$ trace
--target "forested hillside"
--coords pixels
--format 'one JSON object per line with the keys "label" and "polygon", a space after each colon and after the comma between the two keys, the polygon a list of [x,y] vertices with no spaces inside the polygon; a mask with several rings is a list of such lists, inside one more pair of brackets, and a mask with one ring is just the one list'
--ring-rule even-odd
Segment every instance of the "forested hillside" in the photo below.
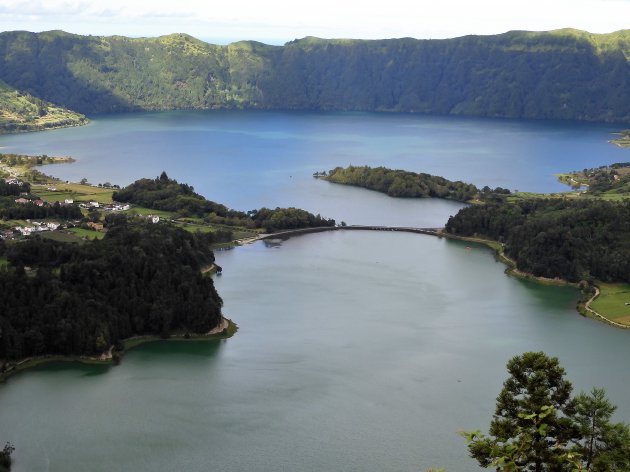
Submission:
{"label": "forested hillside", "polygon": [[281,47],[246,41],[224,46],[211,45],[182,34],[153,38],[142,38],[79,36],[56,31],[43,33],[7,32],[0,34],[0,78],[11,86],[45,100],[85,113],[143,109],[206,108],[236,108],[391,111],[521,118],[630,121],[630,30],[598,36],[573,29],[545,33],[511,32],[494,36],[469,36],[445,40],[392,39],[388,40],[328,40],[309,38],[293,41]]}
{"label": "forested hillside", "polygon": [[630,282],[630,202],[615,203],[598,200],[529,199],[513,203],[474,205],[461,210],[447,221],[446,231],[454,235],[486,237],[504,243],[505,254],[514,259],[519,270],[543,277],[559,277],[575,282],[593,278],[607,282]]}

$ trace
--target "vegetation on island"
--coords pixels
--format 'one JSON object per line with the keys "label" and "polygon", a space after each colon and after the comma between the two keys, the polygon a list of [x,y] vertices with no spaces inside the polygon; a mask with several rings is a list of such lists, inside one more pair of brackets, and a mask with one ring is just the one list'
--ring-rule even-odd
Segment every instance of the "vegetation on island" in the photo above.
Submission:
{"label": "vegetation on island", "polygon": [[56,128],[82,125],[87,123],[87,118],[83,115],[66,109],[36,97],[28,93],[23,93],[9,86],[0,79],[0,134],[27,131],[38,131]]}
{"label": "vegetation on island", "polygon": [[426,198],[433,197],[449,199],[465,202],[476,198],[480,191],[474,185],[456,181],[451,181],[441,177],[423,173],[417,173],[401,170],[393,170],[382,167],[373,168],[366,166],[350,166],[346,168],[338,167],[329,171],[327,175],[318,174],[317,176],[329,182],[356,186],[384,193],[393,197],[418,198]]}
{"label": "vegetation on island", "polygon": [[57,31],[34,33],[19,31],[0,33],[0,79],[14,89],[82,113],[141,110],[237,108],[383,111],[521,118],[630,122],[629,30],[600,35],[569,29],[547,32],[514,31],[494,36],[470,36],[440,40],[393,39],[381,40],[359,40],[304,38],[277,47],[251,41],[243,41],[224,46],[211,45],[184,34],[175,34],[154,38],[80,36]]}
{"label": "vegetation on island", "polygon": [[170,178],[163,171],[160,176],[154,179],[141,179],[113,193],[112,198],[116,201],[136,204],[143,207],[151,209],[175,212],[181,217],[193,216],[200,218],[207,223],[237,226],[252,229],[262,229],[268,232],[272,232],[288,229],[334,226],[335,220],[322,217],[297,208],[279,208],[273,209],[263,208],[246,212],[229,209],[225,206],[209,200],[195,192],[193,187]]}
{"label": "vegetation on island", "polygon": [[0,253],[10,264],[0,272],[0,366],[2,373],[13,368],[16,361],[27,357],[51,355],[76,356],[98,356],[113,346],[119,349],[123,340],[137,335],[154,335],[166,337],[175,332],[205,334],[220,323],[222,301],[214,288],[212,280],[201,273],[202,268],[215,262],[211,249],[212,239],[205,234],[194,234],[166,224],[155,224],[131,220],[123,215],[109,215],[106,219],[108,230],[104,238],[87,241],[80,245],[61,243],[37,237],[0,245]]}
{"label": "vegetation on island", "polygon": [[616,408],[606,397],[604,389],[594,387],[590,394],[581,393],[572,398],[572,385],[565,377],[566,372],[560,365],[557,358],[548,356],[542,352],[527,352],[511,359],[507,364],[507,369],[510,374],[496,400],[496,408],[489,429],[489,436],[477,431],[461,433],[467,440],[470,455],[483,467],[506,472],[526,471],[537,472],[574,472],[578,471],[605,472],[630,470],[630,428],[626,423],[612,423],[612,416]]}

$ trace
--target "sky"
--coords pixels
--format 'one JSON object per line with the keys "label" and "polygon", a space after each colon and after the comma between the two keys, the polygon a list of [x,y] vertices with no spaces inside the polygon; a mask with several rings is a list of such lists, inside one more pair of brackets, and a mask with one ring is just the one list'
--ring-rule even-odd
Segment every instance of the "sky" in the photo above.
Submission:
{"label": "sky", "polygon": [[630,28],[630,0],[353,0],[288,1],[284,0],[100,0],[0,0],[0,31],[16,30],[41,31],[60,29],[71,33],[96,35],[155,36],[173,33],[187,33],[204,40],[221,44],[244,39],[256,40],[272,44],[282,44],[293,39],[305,37],[375,39],[409,37],[424,39],[448,38],[472,34],[497,34],[512,30],[545,31],[568,27],[580,29],[595,33],[604,33]]}

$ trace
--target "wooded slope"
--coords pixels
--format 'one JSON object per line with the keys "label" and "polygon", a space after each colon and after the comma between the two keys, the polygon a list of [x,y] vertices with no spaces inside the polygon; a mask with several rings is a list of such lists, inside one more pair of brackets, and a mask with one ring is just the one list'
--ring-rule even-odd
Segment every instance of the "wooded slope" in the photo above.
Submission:
{"label": "wooded slope", "polygon": [[327,40],[308,37],[276,47],[246,40],[224,46],[211,45],[183,34],[146,38],[79,36],[57,31],[40,33],[10,32],[0,33],[0,80],[19,90],[83,113],[107,112],[126,110],[235,108],[389,111],[519,118],[630,121],[630,29],[602,36],[575,30],[559,30],[545,33],[513,32],[492,36],[472,36],[443,40],[392,39],[386,40]]}

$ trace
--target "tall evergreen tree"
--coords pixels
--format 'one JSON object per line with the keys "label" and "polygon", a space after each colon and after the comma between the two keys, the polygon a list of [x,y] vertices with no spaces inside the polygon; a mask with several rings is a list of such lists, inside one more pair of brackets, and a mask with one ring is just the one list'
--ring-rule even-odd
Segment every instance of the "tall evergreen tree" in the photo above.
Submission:
{"label": "tall evergreen tree", "polygon": [[507,368],[510,375],[497,398],[496,410],[490,425],[490,436],[474,435],[469,445],[470,454],[483,466],[501,466],[498,470],[517,470],[537,472],[556,472],[568,470],[567,454],[569,453],[569,443],[579,437],[579,432],[571,418],[575,411],[575,402],[571,397],[572,385],[565,377],[565,370],[560,366],[557,358],[548,356],[542,352],[527,352],[520,356],[516,356],[508,362]]}
{"label": "tall evergreen tree", "polygon": [[630,428],[625,423],[611,423],[611,418],[616,408],[606,397],[605,389],[599,388],[593,388],[590,395],[582,393],[576,397],[576,410],[575,419],[579,427],[582,438],[577,449],[583,457],[585,470],[598,472],[625,471],[630,470]]}

